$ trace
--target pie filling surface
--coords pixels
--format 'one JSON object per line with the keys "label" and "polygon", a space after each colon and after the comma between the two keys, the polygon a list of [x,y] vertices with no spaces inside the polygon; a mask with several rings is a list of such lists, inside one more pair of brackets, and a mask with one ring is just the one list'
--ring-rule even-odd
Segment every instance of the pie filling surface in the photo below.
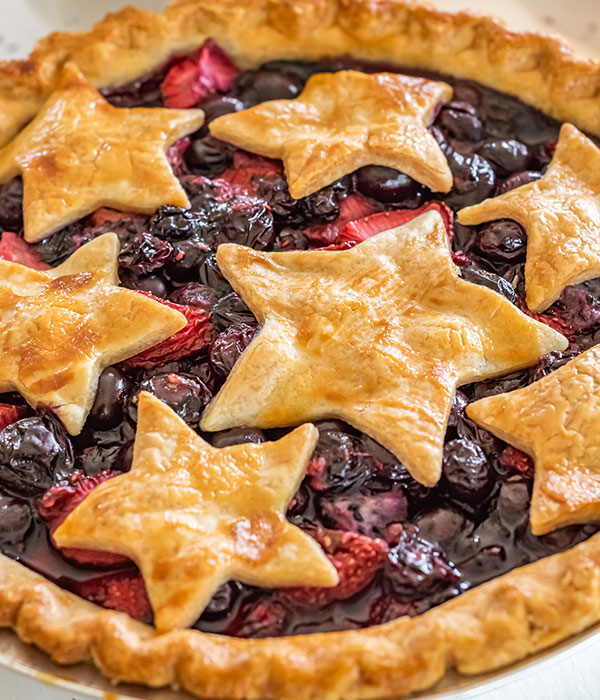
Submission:
{"label": "pie filling surface", "polygon": [[[528,238],[521,226],[507,219],[476,227],[461,226],[455,219],[456,211],[540,178],[553,156],[560,124],[512,98],[471,82],[345,57],[313,62],[277,61],[239,73],[217,46],[209,41],[203,77],[190,79],[189,59],[180,59],[126,86],[103,92],[116,107],[201,107],[209,120],[268,100],[295,98],[312,74],[345,69],[398,72],[447,81],[455,90],[451,101],[439,109],[431,130],[447,158],[455,181],[448,195],[435,194],[398,171],[369,165],[300,200],[291,199],[280,162],[245,153],[209,136],[207,125],[170,148],[169,159],[191,202],[191,210],[163,206],[151,217],[102,209],[31,246],[22,241],[22,184],[18,178],[0,188],[0,256],[40,268],[58,265],[82,244],[105,232],[115,231],[121,240],[120,277],[123,285],[173,303],[187,315],[188,327],[160,345],[102,373],[94,406],[80,435],[70,437],[50,410],[33,412],[16,393],[0,397],[0,551],[88,600],[150,623],[153,615],[136,566],[120,555],[54,547],[52,533],[95,486],[130,468],[139,394],[143,389],[156,395],[197,431],[201,414],[259,328],[254,317],[220,273],[214,255],[219,243],[232,242],[268,251],[341,248],[382,228],[371,215],[389,211],[386,229],[406,222],[428,207],[443,214],[455,261],[466,280],[492,288],[526,311],[523,271]],[[398,460],[369,437],[334,419],[317,423],[320,436],[305,479],[289,507],[287,518],[317,540],[337,569],[341,582],[334,588],[259,589],[232,581],[220,588],[195,626],[203,631],[250,638],[367,627],[405,615],[417,615],[511,569],[569,548],[596,532],[596,526],[570,526],[540,537],[532,535],[528,519],[534,470],[531,458],[492,436],[467,417],[464,409],[473,400],[523,387],[553,371],[600,340],[600,279],[566,288],[557,302],[536,317],[567,336],[569,349],[543,357],[536,366],[500,378],[460,387],[452,408],[445,442],[442,479],[434,489],[417,484]],[[251,427],[201,435],[216,447],[280,438],[287,430],[260,431]]]}

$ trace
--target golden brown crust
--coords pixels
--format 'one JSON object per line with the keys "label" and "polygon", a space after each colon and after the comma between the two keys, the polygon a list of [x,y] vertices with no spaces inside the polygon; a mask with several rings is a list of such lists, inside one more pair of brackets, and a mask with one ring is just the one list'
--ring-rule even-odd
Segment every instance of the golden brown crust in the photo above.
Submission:
{"label": "golden brown crust", "polygon": [[[182,688],[201,696],[219,698],[266,698],[330,700],[398,695],[432,686],[450,665],[465,673],[476,673],[511,663],[584,629],[600,619],[600,534],[573,549],[509,573],[422,616],[364,630],[270,640],[229,639],[189,630],[161,635],[121,614],[101,609],[70,594],[5,557],[0,555],[0,625],[14,628],[23,640],[35,643],[60,664],[92,660],[106,675],[116,680]],[[414,2],[395,0],[177,0],[162,15],[132,8],[110,15],[89,32],[80,34],[55,33],[40,42],[28,60],[0,63],[0,145],[5,143],[37,113],[68,61],[74,61],[95,86],[119,85],[161,65],[169,56],[196,48],[207,36],[214,36],[243,67],[274,58],[310,58],[345,53],[440,71],[475,80],[518,97],[556,117],[593,132],[600,133],[600,62],[578,58],[558,39],[534,33],[511,33],[499,21],[467,13],[447,14]]]}
{"label": "golden brown crust", "polygon": [[545,648],[600,621],[600,534],[572,549],[515,570],[421,616],[402,619],[364,630],[261,640],[232,639],[190,630],[160,634],[123,614],[101,609],[63,590],[8,558],[0,555],[0,626],[13,627],[23,641],[35,643],[61,665],[92,660],[111,680],[184,689],[199,696],[233,700],[249,698],[292,700],[331,700],[396,696],[431,687],[452,667],[465,674],[474,674],[506,665]]}
{"label": "golden brown crust", "polygon": [[0,63],[0,145],[10,139],[36,112],[55,85],[63,65],[72,60],[95,86],[122,84],[162,64],[169,56],[196,48],[207,36],[213,36],[244,66],[279,57],[309,58],[348,53],[361,57],[393,61],[400,64],[418,66],[475,80],[516,96],[563,121],[569,121],[586,130],[598,133],[600,120],[600,61],[576,57],[568,46],[558,38],[533,32],[511,32],[498,20],[466,12],[447,13],[407,0],[254,0],[176,0],[161,15],[131,7],[109,15],[88,33],[55,33],[39,42],[29,59]]}

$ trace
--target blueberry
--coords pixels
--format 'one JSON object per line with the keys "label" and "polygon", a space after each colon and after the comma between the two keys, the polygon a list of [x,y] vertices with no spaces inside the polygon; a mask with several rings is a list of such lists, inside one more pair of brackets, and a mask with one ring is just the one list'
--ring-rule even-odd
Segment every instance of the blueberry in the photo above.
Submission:
{"label": "blueberry", "polygon": [[467,396],[460,391],[456,390],[448,420],[448,427],[456,427],[458,423],[459,418],[464,416],[466,407],[469,402]]}
{"label": "blueberry", "polygon": [[224,331],[233,324],[256,324],[256,319],[250,310],[237,293],[232,292],[222,297],[216,304],[213,309],[213,316],[215,324],[219,330]]}
{"label": "blueberry", "polygon": [[256,325],[242,323],[238,324],[234,324],[219,334],[213,342],[210,352],[210,361],[213,368],[218,374],[224,377],[228,375],[241,355],[256,335],[257,329]]}
{"label": "blueberry", "polygon": [[335,220],[339,215],[340,211],[339,207],[338,194],[334,185],[322,189],[302,199],[300,204],[304,219],[316,223],[327,223]]}
{"label": "blueberry", "polygon": [[169,301],[177,304],[191,306],[203,309],[208,312],[212,310],[217,301],[218,297],[214,290],[198,282],[192,282],[179,287],[169,295]]}
{"label": "blueberry", "polygon": [[[221,294],[227,295],[231,291],[231,287],[221,272],[217,263],[215,253],[211,253],[205,256],[198,270],[198,278],[201,283]],[[215,311],[216,314],[216,306]]]}
{"label": "blueberry", "polygon": [[168,71],[168,66],[165,66],[160,69],[149,73],[122,86],[108,88],[101,90],[102,94],[112,105],[125,108],[138,107],[153,107],[162,106],[162,96],[160,87]]}
{"label": "blueberry", "polygon": [[0,462],[3,466],[0,472],[0,485],[10,494],[29,496],[34,496],[50,488],[55,482],[68,477],[73,472],[73,455],[71,446],[63,427],[55,418],[49,414],[42,417],[33,417],[21,419],[0,431]]}
{"label": "blueberry", "polygon": [[233,428],[229,430],[220,432],[214,434],[212,440],[212,445],[217,448],[222,448],[245,443],[262,443],[265,439],[263,432],[260,430],[252,428],[240,427],[242,428]]}
{"label": "blueberry", "polygon": [[234,147],[209,135],[194,138],[185,152],[185,162],[192,172],[198,174],[213,177],[217,177],[230,167],[233,161],[233,157]]}
{"label": "blueberry", "polygon": [[526,251],[527,235],[521,226],[513,220],[499,220],[484,226],[478,235],[476,245],[482,255],[493,261],[512,263],[524,260]]}
{"label": "blueberry", "polygon": [[410,199],[412,204],[418,204],[421,199],[421,187],[407,175],[391,168],[371,165],[359,169],[356,174],[356,188],[364,195],[385,203],[399,203]]}
{"label": "blueberry", "polygon": [[437,590],[456,584],[460,578],[460,572],[449,562],[445,558],[441,549],[413,533],[405,533],[400,539],[399,543],[390,550],[384,569],[385,582],[391,587],[392,592],[402,597],[409,598],[426,596]]}
{"label": "blueberry", "polygon": [[322,470],[312,475],[311,482],[314,489],[319,491],[342,492],[359,488],[370,476],[373,470],[373,459],[361,450],[358,441],[354,439],[348,434],[334,430],[321,430],[314,456],[320,459]]}
{"label": "blueberry", "polygon": [[303,218],[300,209],[300,200],[293,199],[290,194],[288,185],[286,179],[282,176],[277,175],[263,178],[258,181],[258,186],[257,195],[267,201],[276,220],[285,221],[286,224],[297,224],[301,223]]}
{"label": "blueberry", "polygon": [[244,103],[235,97],[211,95],[202,101],[199,106],[203,110],[205,117],[205,126],[213,120],[223,115],[242,111],[245,107]]}
{"label": "blueberry", "polygon": [[237,85],[239,98],[245,103],[252,106],[264,101],[284,99],[292,99],[298,96],[303,86],[301,81],[290,75],[285,75],[279,72],[270,70],[257,70],[244,72],[237,81]]}
{"label": "blueberry", "polygon": [[522,171],[524,172],[519,172],[512,175],[502,182],[496,189],[496,194],[500,195],[514,189],[538,180],[542,178],[542,173],[535,171]]}
{"label": "blueberry", "polygon": [[43,261],[53,266],[58,265],[66,260],[79,246],[78,241],[81,241],[82,231],[82,226],[80,222],[76,222],[58,231],[36,243],[35,247],[38,254]]}
{"label": "blueberry", "polygon": [[496,182],[495,172],[489,162],[477,154],[469,156],[452,151],[448,157],[448,163],[452,171],[454,184],[452,191],[446,198],[446,202],[455,209],[458,209],[478,203],[490,196],[494,190]]}
{"label": "blueberry", "polygon": [[214,230],[214,235],[206,239],[208,243],[214,247],[221,243],[232,242],[261,250],[267,248],[272,242],[275,235],[273,225],[273,215],[270,209],[263,200],[248,198],[240,198],[231,202],[233,202]]}
{"label": "blueberry", "polygon": [[142,232],[135,235],[125,243],[121,249],[119,257],[119,265],[126,268],[134,273],[138,275],[145,275],[164,266],[164,265],[171,255],[172,249],[171,245],[166,241],[158,238],[149,233]]}
{"label": "blueberry", "polygon": [[216,620],[225,616],[229,613],[242,590],[242,585],[234,580],[220,586],[215,593],[202,614],[202,619],[207,620]]}
{"label": "blueberry", "polygon": [[473,385],[473,389],[471,397],[473,401],[489,396],[512,391],[526,386],[529,382],[529,374],[527,370],[520,370],[498,378],[495,378],[479,382]]}
{"label": "blueberry", "polygon": [[527,520],[529,516],[529,508],[531,496],[528,480],[519,475],[512,475],[502,483],[498,497],[497,504],[497,512],[502,522],[506,525],[512,527],[517,523]]}
{"label": "blueberry", "polygon": [[553,307],[561,320],[565,321],[571,331],[576,334],[587,332],[588,333],[597,327],[600,323],[600,300],[588,293],[587,289],[584,285],[567,287],[562,293],[559,299]]}
{"label": "blueberry", "polygon": [[[456,431],[459,437],[468,440],[472,440],[482,447],[489,455],[497,450],[499,445],[499,441],[495,436],[479,426],[472,421],[466,416],[459,417],[457,422]],[[480,386],[477,383],[475,387]],[[462,387],[466,390],[468,387]]]}
{"label": "blueberry", "polygon": [[23,183],[20,178],[16,178],[0,186],[0,230],[6,230],[16,232],[20,231],[23,226]]}
{"label": "blueberry", "polygon": [[426,540],[444,547],[465,533],[472,529],[472,523],[462,514],[448,506],[437,506],[419,515],[415,521],[421,534]]}
{"label": "blueberry", "polygon": [[473,268],[461,268],[461,275],[466,281],[484,286],[500,294],[513,303],[517,302],[517,295],[512,285],[505,279],[496,274],[479,269]]}
{"label": "blueberry", "polygon": [[31,510],[27,503],[6,494],[0,493],[0,545],[16,545],[22,543],[32,524],[33,520]]}
{"label": "blueberry", "polygon": [[446,489],[453,498],[471,505],[478,505],[489,494],[492,484],[492,475],[489,463],[485,454],[477,443],[464,439],[457,439],[449,442],[444,446],[443,469],[443,476]]}
{"label": "blueberry", "polygon": [[154,375],[140,384],[140,391],[148,391],[165,403],[180,417],[190,425],[197,425],[203,409],[213,396],[204,383],[194,376],[174,373],[167,373]]}
{"label": "blueberry", "polygon": [[285,227],[279,234],[274,241],[273,250],[280,252],[294,250],[305,250],[309,248],[309,242],[303,231]]}
{"label": "blueberry", "polygon": [[131,383],[125,375],[114,367],[109,367],[102,372],[99,381],[95,399],[86,424],[96,430],[107,430],[115,427],[123,420],[123,411],[125,403],[131,390]]}
{"label": "blueberry", "polygon": [[121,470],[121,460],[124,450],[122,445],[119,444],[103,447],[96,445],[84,448],[76,456],[76,463],[77,469],[83,470],[88,475],[92,476],[107,470]]}
{"label": "blueberry", "polygon": [[209,226],[206,213],[197,211],[187,210],[179,207],[171,206],[161,206],[149,221],[148,224],[150,231],[159,238],[169,241],[174,241],[182,239],[187,239],[194,236],[202,237],[206,232]]}
{"label": "blueberry", "polygon": [[529,164],[531,157],[529,149],[526,145],[519,141],[512,139],[497,139],[487,141],[479,148],[478,153],[492,164],[498,175],[503,176],[525,170]]}
{"label": "blueberry", "polygon": [[210,254],[210,248],[202,241],[194,238],[178,241],[173,244],[173,252],[171,258],[171,262],[168,266],[166,272],[169,279],[174,282],[179,283],[183,283],[197,280],[200,269]]}
{"label": "blueberry", "polygon": [[261,65],[261,70],[278,72],[291,77],[303,84],[310,77],[316,73],[325,72],[329,69],[324,64],[317,61],[274,60]]}
{"label": "blueberry", "polygon": [[444,129],[452,137],[460,141],[466,141],[474,143],[483,140],[485,133],[483,126],[472,105],[460,102],[453,102],[446,106],[442,109],[436,123],[440,127]]}

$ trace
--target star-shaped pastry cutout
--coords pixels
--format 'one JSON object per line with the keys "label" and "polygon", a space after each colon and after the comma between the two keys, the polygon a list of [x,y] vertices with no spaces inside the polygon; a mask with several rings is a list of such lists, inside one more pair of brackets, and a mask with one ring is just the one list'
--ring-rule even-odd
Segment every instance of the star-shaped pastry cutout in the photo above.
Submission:
{"label": "star-shaped pastry cutout", "polygon": [[143,109],[125,109],[112,107],[72,64],[67,64],[57,88],[31,123],[9,144],[0,151],[0,182],[6,182],[21,173],[24,184],[24,220],[25,240],[33,242],[103,206],[143,213],[152,213],[161,205],[189,206],[188,198],[171,169],[165,151],[173,142],[200,127],[204,118],[201,110]]}
{"label": "star-shaped pastry cutout", "polygon": [[213,136],[260,155],[283,160],[291,196],[300,198],[310,194],[360,167],[371,164],[386,166],[400,170],[432,190],[446,192],[452,188],[453,178],[444,154],[427,128],[434,118],[436,107],[452,97],[452,88],[445,83],[390,73],[368,74],[355,71],[342,71],[335,73],[322,73],[311,76],[299,98],[270,101],[237,113],[222,116],[211,122],[210,131]]}
{"label": "star-shaped pastry cutout", "polygon": [[101,484],[71,514],[53,535],[57,544],[119,553],[133,559],[140,568],[154,612],[156,627],[162,631],[189,626],[196,621],[220,585],[231,579],[262,587],[305,586],[335,586],[339,580],[335,569],[314,539],[286,521],[285,512],[303,477],[319,433],[313,425],[303,425],[276,442],[249,443],[218,449],[209,445],[166,405],[149,393],[141,392],[139,400],[139,416],[131,471]]}
{"label": "star-shaped pastry cutout", "polygon": [[546,173],[541,179],[460,211],[459,219],[462,224],[475,225],[502,218],[514,219],[526,229],[528,236],[527,256],[525,270],[527,305],[534,311],[542,311],[552,304],[566,286],[600,276],[600,149],[589,139],[572,125],[564,124],[561,130],[555,153]]}
{"label": "star-shaped pastry cutout", "polygon": [[218,395],[207,408],[200,423],[203,430],[220,430],[236,426],[277,427],[330,417],[341,418],[378,440],[401,460],[417,480],[428,486],[439,481],[446,425],[456,386],[508,372],[535,363],[541,355],[567,347],[567,339],[547,326],[532,320],[499,294],[461,279],[451,257],[445,228],[440,214],[430,212],[403,226],[383,232],[346,251],[316,251],[265,253],[234,244],[220,245],[216,256],[221,270],[261,323],[263,328],[239,360]]}
{"label": "star-shaped pastry cutout", "polygon": [[482,399],[470,405],[467,410],[469,416],[492,433],[533,457],[535,466],[535,474],[530,516],[532,531],[535,535],[542,535],[562,526],[600,521],[600,346],[596,346],[580,355],[563,366],[535,383],[515,391]]}
{"label": "star-shaped pastry cutout", "polygon": [[93,403],[100,373],[108,366],[132,356],[162,341],[185,326],[186,321],[183,315],[137,292],[119,287],[117,276],[119,244],[116,234],[108,233],[101,236],[83,246],[61,265],[46,271],[35,270],[13,262],[0,260],[0,392],[17,390],[33,407],[47,406],[57,414],[71,434],[78,434]]}

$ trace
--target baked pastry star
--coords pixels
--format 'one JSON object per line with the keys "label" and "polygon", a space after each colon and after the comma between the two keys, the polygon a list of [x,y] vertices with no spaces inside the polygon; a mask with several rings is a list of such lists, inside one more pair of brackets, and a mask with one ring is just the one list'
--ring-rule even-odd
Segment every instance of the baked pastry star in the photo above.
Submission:
{"label": "baked pastry star", "polygon": [[528,234],[528,242],[525,275],[527,304],[533,311],[542,311],[553,303],[565,287],[600,275],[600,149],[573,125],[565,124],[561,129],[555,154],[546,173],[541,179],[460,211],[459,219],[462,224],[473,225],[501,218],[513,219],[525,227]]}
{"label": "baked pastry star", "polygon": [[337,416],[369,434],[394,453],[420,483],[432,486],[439,480],[446,425],[456,386],[507,372],[535,363],[542,354],[567,347],[567,339],[547,326],[530,319],[499,294],[461,279],[451,259],[445,227],[439,213],[430,212],[403,226],[380,233],[348,251],[325,251],[266,253],[233,244],[220,245],[216,256],[221,270],[263,326],[203,415],[201,427],[211,431],[246,425],[266,428]]}
{"label": "baked pastry star", "polygon": [[567,525],[597,522],[600,518],[600,369],[600,348],[596,346],[578,356],[562,367],[529,386],[508,393],[487,397],[470,405],[467,410],[470,417],[502,439],[531,455],[535,463],[535,476],[530,515],[532,533],[538,536]]}
{"label": "baked pastry star", "polygon": [[57,414],[71,434],[78,434],[93,403],[100,374],[105,367],[125,359],[162,341],[186,325],[184,315],[137,292],[119,287],[117,273],[119,242],[115,234],[107,233],[84,245],[60,266],[46,271],[35,270],[13,262],[0,259],[0,325],[4,331],[0,335],[0,392],[18,390],[33,407],[41,405],[48,406]]}
{"label": "baked pastry star", "polygon": [[283,160],[291,196],[298,198],[304,197],[362,166],[373,164],[396,168],[434,191],[448,192],[452,186],[452,175],[443,152],[427,128],[433,119],[436,106],[451,99],[452,88],[445,83],[391,73],[369,74],[348,70],[335,73],[322,73],[311,76],[299,98],[270,101],[235,114],[224,115],[211,122],[210,131],[213,136],[260,155]]}
{"label": "baked pastry star", "polygon": [[0,151],[0,182],[6,182],[22,173],[24,188],[24,221],[25,239],[31,243],[102,206],[142,213],[152,213],[161,205],[189,206],[188,198],[167,162],[166,150],[173,142],[200,127],[205,117],[200,110],[122,109],[111,106],[83,76],[74,64],[67,64],[55,92],[51,95],[38,115],[14,140]]}
{"label": "baked pastry star", "polygon": [[301,585],[335,586],[339,580],[336,570],[314,539],[286,521],[285,512],[304,475],[318,437],[318,430],[312,425],[303,425],[278,441],[259,444],[248,443],[219,449],[211,447],[165,404],[151,394],[142,391],[139,400],[139,418],[131,471],[101,484],[67,518],[54,535],[59,546],[76,546],[120,553],[133,559],[140,568],[155,615],[155,626],[162,631],[189,626],[198,618],[219,586],[232,578],[257,586],[272,587]]}

